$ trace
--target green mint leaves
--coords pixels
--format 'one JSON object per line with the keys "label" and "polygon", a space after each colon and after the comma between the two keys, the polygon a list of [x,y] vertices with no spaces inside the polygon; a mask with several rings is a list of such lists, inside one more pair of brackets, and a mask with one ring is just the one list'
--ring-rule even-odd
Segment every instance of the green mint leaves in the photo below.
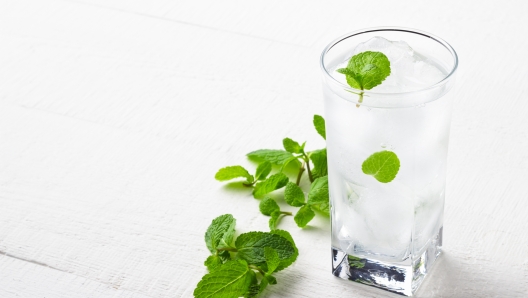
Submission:
{"label": "green mint leaves", "polygon": [[362,165],[362,172],[368,175],[371,175],[380,182],[385,183],[391,182],[396,176],[399,170],[400,166],[400,161],[395,153],[391,151],[384,150],[379,152],[374,153],[365,160]]}
{"label": "green mint leaves", "polygon": [[[194,296],[198,298],[207,298],[218,297],[222,298],[237,297],[256,297],[270,284],[276,284],[278,280],[271,274],[284,269],[293,263],[299,254],[291,235],[287,231],[277,230],[270,232],[252,232],[241,234],[235,241],[233,246],[234,225],[236,221],[229,213],[218,217],[212,221],[205,235],[206,245],[212,254],[206,259],[205,264],[209,270],[208,274],[204,275],[194,291]],[[225,246],[217,245],[224,242]],[[257,278],[258,274],[262,278]]]}
{"label": "green mint leaves", "polygon": [[313,123],[315,128],[319,135],[321,135],[326,141],[326,136],[325,121],[323,117],[319,115],[314,115],[313,119]]}
{"label": "green mint leaves", "polygon": [[248,184],[253,182],[254,180],[253,176],[249,174],[249,173],[246,169],[241,166],[229,166],[224,168],[223,168],[218,171],[215,176],[215,179],[219,181],[224,181],[231,180],[237,178],[246,178],[246,181]]}
{"label": "green mint leaves", "polygon": [[[225,181],[237,178],[245,178],[243,185],[253,188],[252,194],[255,198],[262,199],[259,205],[260,212],[269,217],[269,227],[272,231],[276,229],[280,219],[285,216],[293,215],[293,211],[282,211],[276,201],[280,189],[284,188],[284,200],[289,206],[300,208],[294,217],[294,221],[303,229],[314,217],[316,213],[313,211],[318,211],[324,214],[328,214],[329,210],[327,177],[328,173],[327,156],[326,148],[310,151],[305,150],[306,142],[301,143],[289,138],[284,138],[282,142],[284,150],[278,149],[263,149],[250,152],[246,155],[252,160],[260,162],[254,175],[250,175],[248,170],[239,165],[222,168],[216,173],[215,178],[220,181]],[[313,121],[313,126],[320,136],[326,139],[326,130],[324,117],[314,114]],[[303,175],[308,178],[310,189],[307,193],[307,198],[301,187]],[[295,166],[298,170],[297,176],[291,181],[286,169],[287,164],[290,170]],[[273,198],[267,195],[273,192]]]}
{"label": "green mint leaves", "polygon": [[384,54],[380,52],[367,51],[355,55],[350,59],[346,68],[337,69],[338,72],[346,75],[347,83],[353,88],[361,90],[369,90],[382,83],[385,78],[389,76],[391,72],[390,66],[390,62]]}

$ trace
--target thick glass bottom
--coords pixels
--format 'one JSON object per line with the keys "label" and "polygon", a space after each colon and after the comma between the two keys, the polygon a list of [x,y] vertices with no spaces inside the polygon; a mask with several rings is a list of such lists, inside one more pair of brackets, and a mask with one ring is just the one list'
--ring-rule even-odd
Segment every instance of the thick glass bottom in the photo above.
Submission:
{"label": "thick glass bottom", "polygon": [[441,254],[442,238],[442,228],[440,228],[438,233],[429,243],[422,254],[415,256],[411,256],[403,262],[393,263],[384,262],[373,259],[356,257],[348,254],[336,248],[332,247],[332,272],[335,276],[386,290],[395,293],[407,296],[412,296],[421,284],[437,258]]}

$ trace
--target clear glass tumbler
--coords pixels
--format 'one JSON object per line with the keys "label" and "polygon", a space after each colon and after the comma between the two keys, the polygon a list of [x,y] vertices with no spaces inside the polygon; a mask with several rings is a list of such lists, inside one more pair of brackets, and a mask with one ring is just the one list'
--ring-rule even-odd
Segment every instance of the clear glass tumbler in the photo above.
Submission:
{"label": "clear glass tumbler", "polygon": [[[384,27],[356,31],[336,39],[325,48],[321,57],[325,109],[332,230],[332,271],[335,276],[373,286],[412,297],[441,251],[446,173],[446,165],[452,105],[453,100],[448,92],[453,85],[458,62],[457,54],[450,45],[436,36],[413,29]],[[418,54],[441,71],[443,79],[411,91],[401,92],[380,92],[354,89],[342,81],[343,74],[336,72],[336,68],[352,56],[352,50],[358,45],[378,35],[392,41],[405,41]],[[388,183],[381,183],[371,175],[365,174],[362,169],[363,162],[374,152],[391,151],[398,157],[400,164],[396,177]]]}

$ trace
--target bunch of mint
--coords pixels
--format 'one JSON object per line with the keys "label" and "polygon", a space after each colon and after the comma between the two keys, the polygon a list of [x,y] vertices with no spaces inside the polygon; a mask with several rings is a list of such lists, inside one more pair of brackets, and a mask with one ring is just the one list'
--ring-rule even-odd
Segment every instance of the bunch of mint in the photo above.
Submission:
{"label": "bunch of mint", "polygon": [[236,221],[230,213],[214,218],[205,235],[205,242],[211,254],[204,263],[210,272],[204,275],[194,291],[194,296],[198,298],[215,297],[221,298],[240,297],[257,297],[269,285],[273,285],[278,282],[272,274],[288,267],[296,260],[298,253],[296,246],[290,234],[283,230],[274,230],[270,232],[250,232],[239,235],[235,240],[234,237]]}
{"label": "bunch of mint", "polygon": [[[275,230],[280,217],[293,214],[287,211],[282,211],[274,199],[266,195],[278,189],[285,188],[284,199],[291,207],[301,207],[293,217],[299,227],[304,227],[315,217],[315,210],[329,216],[329,206],[327,156],[326,148],[312,151],[305,151],[306,142],[300,144],[290,138],[284,138],[283,143],[284,150],[270,149],[263,149],[250,152],[246,156],[262,161],[257,167],[254,175],[240,165],[230,166],[221,169],[216,173],[215,180],[224,181],[240,178],[245,179],[242,184],[253,189],[253,197],[258,198],[263,198],[259,206],[261,213],[270,217],[269,226],[271,230]],[[314,115],[313,122],[315,129],[326,140],[325,119],[318,115]],[[299,170],[294,184],[282,171],[289,164],[293,164]],[[311,184],[307,196],[299,185],[305,170]],[[274,165],[279,168],[278,172],[270,175]]]}

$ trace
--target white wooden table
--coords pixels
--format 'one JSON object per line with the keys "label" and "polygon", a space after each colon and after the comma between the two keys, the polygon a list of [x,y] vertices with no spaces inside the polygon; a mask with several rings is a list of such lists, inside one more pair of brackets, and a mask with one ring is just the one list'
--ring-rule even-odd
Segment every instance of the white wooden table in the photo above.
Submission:
{"label": "white wooden table", "polygon": [[[456,94],[450,146],[444,233],[444,255],[418,293],[418,297],[528,297],[528,18],[528,1],[515,1],[321,1],[96,0],[0,0],[0,297],[189,297],[206,270],[202,263],[208,254],[202,236],[213,217],[230,212],[237,220],[237,231],[268,230],[267,217],[258,214],[258,203],[246,190],[231,189],[213,179],[217,168],[238,163],[253,168],[244,153],[261,148],[280,148],[282,137],[308,141],[308,148],[314,149],[325,146],[310,125],[313,114],[323,114],[318,61],[321,50],[332,38],[356,29],[386,24],[418,28],[444,37],[459,52],[460,62],[457,85],[451,92]],[[305,230],[298,229],[290,217],[280,222],[280,227],[291,232],[301,252],[296,264],[277,275],[280,284],[268,288],[264,297],[382,297],[390,294],[332,277],[330,270],[329,222],[318,218]]]}

